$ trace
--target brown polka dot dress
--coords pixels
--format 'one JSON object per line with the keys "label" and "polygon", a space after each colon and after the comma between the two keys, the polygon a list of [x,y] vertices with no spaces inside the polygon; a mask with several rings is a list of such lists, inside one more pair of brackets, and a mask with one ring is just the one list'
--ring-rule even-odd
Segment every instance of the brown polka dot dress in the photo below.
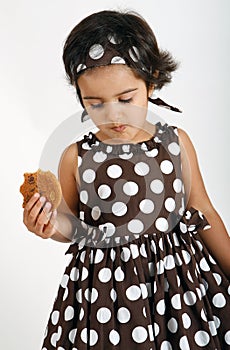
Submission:
{"label": "brown polka dot dress", "polygon": [[230,349],[230,291],[229,282],[201,240],[200,231],[211,228],[206,219],[200,211],[192,207],[186,208],[186,197],[181,172],[180,146],[178,140],[177,128],[158,122],[156,126],[156,134],[148,141],[136,144],[107,144],[99,141],[95,135],[90,133],[77,143],[79,155],[78,161],[81,184],[79,191],[79,223],[74,236],[74,241],[67,251],[71,258],[61,282],[45,334],[42,350],[113,350],[197,350],[204,349],[217,350]]}

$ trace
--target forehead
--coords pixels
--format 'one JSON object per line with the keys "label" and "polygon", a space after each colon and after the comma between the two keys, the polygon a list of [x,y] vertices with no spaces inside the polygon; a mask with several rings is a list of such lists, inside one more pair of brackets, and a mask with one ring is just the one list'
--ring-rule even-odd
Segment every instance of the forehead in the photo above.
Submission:
{"label": "forehead", "polygon": [[95,87],[96,88],[112,88],[126,86],[132,84],[137,85],[144,84],[144,81],[137,74],[137,73],[126,65],[122,64],[113,64],[115,65],[101,66],[86,70],[78,79],[78,85],[80,89],[91,88]]}

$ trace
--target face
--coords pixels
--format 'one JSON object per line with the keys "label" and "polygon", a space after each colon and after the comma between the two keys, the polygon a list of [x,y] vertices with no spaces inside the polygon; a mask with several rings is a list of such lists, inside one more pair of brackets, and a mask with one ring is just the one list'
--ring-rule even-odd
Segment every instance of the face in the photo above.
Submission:
{"label": "face", "polygon": [[84,105],[89,115],[99,130],[97,136],[100,140],[109,143],[114,143],[127,141],[130,142],[138,142],[147,140],[152,133],[154,127],[146,121],[148,98],[152,93],[153,89],[147,92],[146,83],[134,73],[131,69],[124,65],[113,65],[95,68],[87,71],[80,76],[78,80],[78,84]]}

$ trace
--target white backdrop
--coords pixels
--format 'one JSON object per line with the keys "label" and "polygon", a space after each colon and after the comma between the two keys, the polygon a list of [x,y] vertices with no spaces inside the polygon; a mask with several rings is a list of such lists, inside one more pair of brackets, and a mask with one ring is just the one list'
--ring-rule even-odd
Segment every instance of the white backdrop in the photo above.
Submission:
{"label": "white backdrop", "polygon": [[[61,56],[64,42],[71,29],[84,17],[92,12],[107,9],[129,8],[142,14],[153,28],[161,48],[170,50],[181,63],[180,69],[175,73],[173,82],[161,92],[160,96],[183,110],[182,116],[166,111],[163,118],[170,124],[175,124],[187,131],[195,145],[207,192],[229,231],[229,200],[230,196],[229,181],[229,114],[230,100],[229,95],[230,73],[229,65],[230,53],[230,30],[229,17],[230,5],[228,0],[195,0],[191,1],[177,0],[150,1],[144,0],[111,1],[101,0],[94,1],[26,0],[0,0],[0,11],[0,52],[1,139],[1,240],[0,244],[1,278],[0,348],[7,350],[39,350],[50,311],[65,267],[66,260],[64,253],[68,246],[51,240],[43,240],[28,232],[22,223],[22,197],[19,191],[24,172],[37,170],[44,145],[56,128],[68,118],[81,109],[76,101],[73,89],[67,85]],[[76,134],[79,134],[79,124],[76,120]]]}

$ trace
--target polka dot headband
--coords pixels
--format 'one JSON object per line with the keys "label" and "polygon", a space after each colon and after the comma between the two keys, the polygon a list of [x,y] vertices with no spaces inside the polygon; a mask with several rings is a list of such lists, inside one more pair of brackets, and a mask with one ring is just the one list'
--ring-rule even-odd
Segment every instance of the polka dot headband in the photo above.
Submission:
{"label": "polka dot headband", "polygon": [[[109,36],[107,41],[104,45],[97,43],[93,44],[89,49],[84,58],[81,62],[73,64],[71,68],[72,73],[78,76],[88,69],[97,67],[110,65],[115,64],[124,64],[131,67],[136,66],[137,69],[141,69],[147,71],[147,68],[142,64],[140,51],[136,46],[132,46],[125,52],[121,54],[118,50],[119,45],[120,41],[113,36]],[[168,104],[159,98],[149,98],[150,102],[162,107],[169,109],[175,112],[181,112],[181,110]],[[82,122],[88,119],[87,115],[84,110],[82,117]],[[152,74],[151,70],[150,68],[149,73]]]}

